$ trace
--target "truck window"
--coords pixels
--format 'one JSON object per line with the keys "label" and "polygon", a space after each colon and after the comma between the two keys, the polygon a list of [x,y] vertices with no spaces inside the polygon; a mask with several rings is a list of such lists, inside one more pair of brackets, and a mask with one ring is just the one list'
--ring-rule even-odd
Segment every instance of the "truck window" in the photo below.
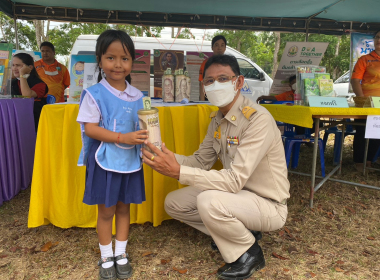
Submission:
{"label": "truck window", "polygon": [[259,79],[259,71],[251,64],[248,61],[238,58],[237,59],[240,69],[241,74],[245,77],[243,78],[254,79]]}

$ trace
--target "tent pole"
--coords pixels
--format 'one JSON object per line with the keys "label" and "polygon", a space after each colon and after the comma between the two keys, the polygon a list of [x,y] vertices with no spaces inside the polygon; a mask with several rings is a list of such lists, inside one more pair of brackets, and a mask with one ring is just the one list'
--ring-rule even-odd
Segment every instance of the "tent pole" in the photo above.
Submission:
{"label": "tent pole", "polygon": [[309,32],[309,24],[310,20],[307,20],[306,27],[306,31],[305,42],[308,42]]}
{"label": "tent pole", "polygon": [[15,33],[16,49],[17,50],[19,49],[18,34],[17,22],[17,18],[18,17],[14,16],[14,23]]}

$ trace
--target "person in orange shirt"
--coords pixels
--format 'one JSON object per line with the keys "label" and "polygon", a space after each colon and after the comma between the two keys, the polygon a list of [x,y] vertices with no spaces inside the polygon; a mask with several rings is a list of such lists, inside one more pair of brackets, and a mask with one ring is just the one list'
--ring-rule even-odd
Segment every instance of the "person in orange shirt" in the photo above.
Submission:
{"label": "person in orange shirt", "polygon": [[290,76],[288,81],[289,81],[290,90],[282,93],[275,96],[267,96],[263,95],[257,98],[256,102],[263,101],[261,100],[276,101],[294,101],[294,94],[296,87],[296,75],[292,75],[294,76]]}
{"label": "person in orange shirt", "polygon": [[[358,60],[354,68],[351,78],[351,84],[354,92],[358,97],[367,96],[365,97],[374,96],[380,96],[380,30],[373,35],[375,50],[370,53],[371,54],[361,56]],[[355,164],[355,166],[358,171],[362,171],[364,163],[363,163],[365,144],[365,126],[356,126],[356,131],[353,143],[353,157]],[[367,158],[367,167],[371,167],[371,162],[380,147],[380,139],[370,139],[369,144]],[[366,120],[358,120],[356,121],[366,123]]]}
{"label": "person in orange shirt", "polygon": [[35,67],[40,77],[47,85],[49,89],[49,94],[55,96],[57,102],[64,102],[64,91],[70,84],[70,76],[68,71],[66,67],[60,63],[55,59],[55,49],[53,44],[49,42],[44,42],[40,44],[40,48],[42,55],[42,59],[35,62]]}
{"label": "person in orange shirt", "polygon": [[[213,55],[222,55],[224,54],[226,50],[227,42],[225,37],[221,35],[217,35],[212,39],[212,43],[211,47],[213,52]],[[203,90],[203,86],[202,84],[205,65],[208,59],[205,59],[202,64],[199,71],[199,92],[200,100],[202,101],[206,100]]]}

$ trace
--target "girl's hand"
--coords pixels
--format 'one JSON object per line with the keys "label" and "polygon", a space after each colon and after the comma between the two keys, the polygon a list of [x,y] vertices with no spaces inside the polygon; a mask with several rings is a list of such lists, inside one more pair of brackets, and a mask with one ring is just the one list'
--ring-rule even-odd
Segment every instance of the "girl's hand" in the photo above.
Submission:
{"label": "girl's hand", "polygon": [[120,143],[122,143],[130,145],[134,145],[143,144],[146,139],[148,139],[148,130],[140,130],[138,131],[132,132],[124,134],[121,134],[120,139]]}
{"label": "girl's hand", "polygon": [[30,67],[25,64],[23,66],[19,71],[20,75],[29,74],[30,74],[31,70]]}

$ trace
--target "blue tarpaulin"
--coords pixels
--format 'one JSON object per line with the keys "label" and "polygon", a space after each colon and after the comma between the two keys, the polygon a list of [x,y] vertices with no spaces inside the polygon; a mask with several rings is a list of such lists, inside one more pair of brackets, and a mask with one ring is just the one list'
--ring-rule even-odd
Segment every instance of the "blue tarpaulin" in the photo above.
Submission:
{"label": "blue tarpaulin", "polygon": [[18,1],[0,0],[0,9],[12,17],[23,19],[46,19],[66,21],[116,23],[167,26],[181,26],[203,28],[238,29],[276,31],[301,32],[332,34],[343,34],[351,31],[362,32],[373,32],[380,29],[380,19],[378,9],[380,0],[244,0],[220,0],[216,1],[204,0],[140,0],[136,1],[124,0],[26,0]]}

